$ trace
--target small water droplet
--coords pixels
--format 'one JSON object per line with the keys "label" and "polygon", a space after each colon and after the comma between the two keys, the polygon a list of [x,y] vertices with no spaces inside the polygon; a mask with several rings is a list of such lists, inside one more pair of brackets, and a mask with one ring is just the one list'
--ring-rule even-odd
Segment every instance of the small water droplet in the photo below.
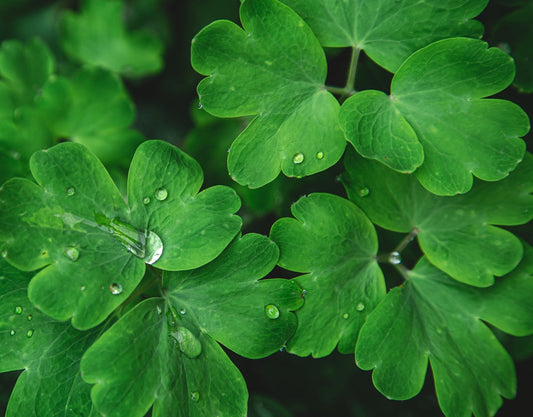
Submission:
{"label": "small water droplet", "polygon": [[85,291],[86,290],[86,286],[82,285],[81,287],[80,285],[80,291]]}
{"label": "small water droplet", "polygon": [[280,352],[284,352],[286,350],[286,346],[285,345],[283,346],[279,349]]}
{"label": "small water droplet", "polygon": [[362,312],[365,308],[365,307],[364,303],[361,302],[356,305],[356,309],[358,312]]}
{"label": "small water droplet", "polygon": [[156,307],[158,315],[161,315],[162,314],[162,310],[160,306],[158,304]]}
{"label": "small water droplet", "polygon": [[7,250],[6,249],[2,249],[1,252],[1,254],[3,258],[7,258],[8,254]]}
{"label": "small water droplet", "polygon": [[180,309],[179,313],[180,315],[184,315],[186,314],[186,310],[182,308],[183,309]]}
{"label": "small water droplet", "polygon": [[273,320],[279,318],[280,314],[278,307],[272,304],[270,304],[265,306],[265,313],[268,318]]}
{"label": "small water droplet", "polygon": [[10,335],[13,336],[17,333],[16,332],[13,328],[10,332]]}
{"label": "small water droplet", "polygon": [[320,160],[324,158],[324,153],[320,151],[321,152],[317,152],[316,157],[316,158]]}
{"label": "small water droplet", "polygon": [[369,195],[370,193],[370,189],[367,187],[363,187],[359,189],[357,193],[359,197],[365,197]]}
{"label": "small water droplet", "polygon": [[157,200],[162,201],[168,198],[168,192],[166,188],[159,188],[155,191],[154,195]]}
{"label": "small water droplet", "polygon": [[197,104],[198,109],[202,109],[203,108],[203,104],[202,106],[201,102],[198,102],[198,106]]}
{"label": "small water droplet", "polygon": [[304,288],[301,293],[301,298],[304,299],[307,294],[307,292]]}
{"label": "small water droplet", "polygon": [[31,338],[33,336],[34,332],[34,331],[35,330],[31,329],[27,331],[26,336],[27,338]]}
{"label": "small water droplet", "polygon": [[399,252],[395,251],[389,254],[388,260],[390,264],[396,265],[400,264],[402,261],[401,255]]}
{"label": "small water droplet", "polygon": [[64,255],[72,261],[74,262],[78,260],[79,256],[79,250],[75,247],[66,247],[64,251]]}
{"label": "small water droplet", "polygon": [[65,191],[66,195],[70,197],[71,196],[75,195],[76,191],[75,187],[67,187]]}
{"label": "small water droplet", "polygon": [[293,159],[293,163],[296,164],[301,164],[304,160],[304,154],[302,153],[298,153],[294,155]]}
{"label": "small water droplet", "polygon": [[344,313],[343,316],[344,319],[348,319],[349,318],[349,314],[348,313]]}
{"label": "small water droplet", "polygon": [[27,314],[27,319],[28,321],[32,321],[33,317],[30,313],[28,316]]}
{"label": "small water droplet", "polygon": [[148,204],[149,204],[151,200],[150,197],[147,196],[142,199],[143,204],[147,205]]}
{"label": "small water droplet", "polygon": [[194,402],[198,402],[200,398],[200,396],[199,392],[195,391],[194,391],[192,392],[191,393],[191,400]]}
{"label": "small water droplet", "polygon": [[118,295],[122,293],[123,289],[121,285],[117,283],[112,283],[109,287],[110,292],[114,295]]}
{"label": "small water droplet", "polygon": [[187,356],[192,359],[197,357],[201,354],[202,346],[200,342],[196,337],[190,330],[185,327],[179,327],[176,332],[171,332],[170,335],[177,341],[180,351],[184,353]]}
{"label": "small water droplet", "polygon": [[14,310],[14,313],[18,315],[22,314],[23,310],[24,309],[20,306],[16,306]]}

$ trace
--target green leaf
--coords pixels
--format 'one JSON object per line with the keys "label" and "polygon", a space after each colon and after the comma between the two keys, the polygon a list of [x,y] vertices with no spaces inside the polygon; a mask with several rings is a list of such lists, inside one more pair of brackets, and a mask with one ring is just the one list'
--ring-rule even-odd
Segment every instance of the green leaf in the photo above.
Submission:
{"label": "green leaf", "polygon": [[[276,246],[262,235],[247,235],[234,241],[221,256],[209,264],[195,271],[166,273],[164,277],[168,299],[156,298],[145,300],[123,317],[92,346],[83,357],[81,365],[84,380],[94,385],[91,396],[99,413],[110,416],[141,417],[153,405],[153,416],[246,416],[247,388],[241,375],[220,347],[217,340],[238,353],[254,356],[264,356],[280,348],[296,327],[296,317],[290,312],[301,304],[300,289],[288,280],[271,279],[256,282],[275,265],[278,254]],[[265,303],[277,304],[279,318],[269,318],[265,314]]]}
{"label": "green leaf", "polygon": [[161,70],[163,63],[162,59],[163,47],[161,41],[150,34],[142,31],[128,32],[123,21],[123,2],[119,0],[87,0],[82,3],[81,13],[66,12],[63,17],[61,28],[61,44],[65,52],[72,58],[84,64],[102,67],[127,77],[136,78],[155,73]]}
{"label": "green leaf", "polygon": [[17,417],[44,416],[51,417],[68,415],[88,416],[91,410],[90,387],[80,377],[79,362],[84,351],[96,338],[98,331],[82,332],[76,331],[67,323],[56,322],[34,308],[27,297],[27,286],[32,275],[17,270],[4,261],[0,261],[0,372],[24,369],[18,379],[8,404],[6,417]]}
{"label": "green leaf", "polygon": [[323,46],[328,47],[352,47],[364,50],[369,57],[381,66],[392,72],[396,71],[407,57],[417,50],[435,41],[450,37],[463,36],[480,38],[483,33],[482,23],[471,19],[481,13],[489,0],[449,0],[436,2],[431,0],[374,0],[370,2],[359,0],[345,0],[341,2],[334,0],[281,0],[296,11],[311,27]]}
{"label": "green leaf", "polygon": [[222,20],[212,23],[195,36],[192,43],[191,58],[192,66],[197,72],[209,76],[200,82],[197,89],[203,107],[217,117],[257,116],[231,146],[228,158],[228,168],[233,178],[241,184],[256,188],[275,180],[281,170],[285,175],[301,177],[325,170],[339,160],[345,147],[345,140],[338,125],[338,102],[324,87],[327,65],[323,50],[309,27],[290,9],[276,0],[247,0],[241,5],[240,14],[243,29],[231,22]]}
{"label": "green leaf", "polygon": [[372,379],[377,389],[389,398],[406,400],[417,394],[423,385],[429,358],[433,373],[436,391],[440,406],[447,417],[469,417],[473,413],[478,417],[493,416],[502,403],[501,396],[512,399],[516,390],[516,378],[512,360],[483,320],[513,335],[524,335],[533,333],[533,312],[530,296],[533,290],[533,251],[528,247],[524,261],[513,273],[499,280],[494,286],[482,290],[459,283],[435,268],[424,257],[417,265],[403,285],[390,291],[369,317],[361,330],[356,349],[357,366],[365,370],[374,369]]}
{"label": "green leaf", "polygon": [[14,266],[29,271],[40,269],[31,282],[29,288],[29,299],[45,313],[59,320],[66,320],[71,317],[73,326],[82,329],[93,327],[104,319],[131,294],[143,276],[146,262],[167,269],[184,269],[197,267],[210,261],[217,256],[239,231],[241,220],[233,214],[239,207],[239,199],[232,190],[224,187],[213,187],[195,196],[201,182],[201,171],[195,162],[176,148],[162,141],[144,142],[138,149],[131,168],[129,178],[129,209],[101,163],[82,145],[67,142],[33,155],[31,162],[31,170],[38,184],[25,179],[12,179],[4,184],[0,193],[0,238],[3,242],[2,254]]}
{"label": "green leaf", "polygon": [[531,44],[533,40],[533,27],[531,24],[533,17],[533,4],[529,3],[520,9],[516,10],[502,18],[497,24],[494,29],[494,35],[491,37],[499,42],[498,46],[503,50],[507,50],[515,60],[516,64],[516,76],[514,80],[514,84],[522,92],[529,93],[533,92],[533,54],[531,48]]}
{"label": "green leaf", "polygon": [[375,224],[388,230],[407,233],[414,230],[417,235],[420,246],[430,262],[459,281],[482,287],[492,285],[496,276],[503,276],[517,266],[522,256],[522,246],[518,238],[508,231],[492,226],[496,224],[508,225],[525,223],[533,218],[533,199],[532,195],[533,160],[529,154],[525,160],[507,179],[494,183],[477,183],[469,194],[452,197],[442,197],[432,194],[422,187],[414,176],[396,173],[377,162],[364,159],[351,152],[345,159],[346,172],[343,179],[349,198],[362,208]]}
{"label": "green leaf", "polygon": [[497,48],[487,48],[487,44],[481,41],[467,38],[454,38],[436,42],[416,52],[405,61],[394,76],[391,86],[391,94],[388,98],[379,92],[365,92],[356,94],[345,101],[340,112],[341,123],[348,139],[363,156],[376,159],[396,170],[410,172],[421,162],[416,144],[416,137],[423,147],[424,161],[415,174],[424,187],[437,195],[452,195],[469,191],[473,182],[472,174],[483,180],[496,181],[506,177],[522,159],[525,151],[525,143],[519,138],[529,132],[529,119],[520,107],[506,100],[482,98],[499,92],[510,84],[514,76],[514,64],[510,57]]}
{"label": "green leaf", "polygon": [[42,94],[38,100],[38,106],[47,120],[51,130],[57,138],[66,139],[85,145],[92,151],[105,163],[120,163],[125,166],[129,163],[136,147],[143,139],[140,133],[129,128],[134,119],[135,113],[134,106],[126,90],[119,77],[105,70],[96,68],[92,69],[84,68],[79,70],[70,78],[58,76],[51,79],[43,88]]}
{"label": "green leaf", "polygon": [[299,324],[296,334],[290,341],[287,348],[289,352],[302,356],[312,354],[315,358],[329,355],[337,345],[340,352],[345,353],[353,352],[357,335],[367,316],[385,294],[385,285],[382,273],[376,261],[378,245],[375,229],[363,212],[350,202],[334,195],[317,193],[302,198],[292,206],[291,210],[295,218],[282,218],[273,224],[270,237],[279,245],[281,253],[279,265],[287,269],[305,274],[293,279],[305,290],[305,305],[297,313]]}

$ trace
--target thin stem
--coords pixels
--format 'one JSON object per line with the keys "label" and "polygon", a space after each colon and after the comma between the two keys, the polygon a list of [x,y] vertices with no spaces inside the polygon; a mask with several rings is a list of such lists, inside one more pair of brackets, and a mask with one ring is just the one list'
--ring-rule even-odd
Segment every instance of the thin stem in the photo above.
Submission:
{"label": "thin stem", "polygon": [[358,92],[355,89],[355,81],[358,61],[361,49],[354,47],[352,49],[352,53],[349,67],[345,87],[326,86],[326,89],[333,94],[340,96],[341,102]]}
{"label": "thin stem", "polygon": [[409,274],[410,270],[400,263],[401,264],[397,264],[393,265],[395,268],[400,274],[404,280],[408,280],[409,278]]}
{"label": "thin stem", "polygon": [[409,234],[405,236],[403,240],[402,240],[393,251],[401,253],[401,251],[407,247],[410,242],[414,240],[419,233],[420,232],[418,228],[417,227],[413,227]]}

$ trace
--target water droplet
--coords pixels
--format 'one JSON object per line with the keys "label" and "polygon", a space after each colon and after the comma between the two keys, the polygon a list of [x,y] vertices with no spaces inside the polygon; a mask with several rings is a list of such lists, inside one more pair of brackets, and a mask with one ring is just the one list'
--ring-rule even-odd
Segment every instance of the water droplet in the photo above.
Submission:
{"label": "water droplet", "polygon": [[13,328],[10,332],[10,335],[13,336],[17,333],[16,332]]}
{"label": "water droplet", "polygon": [[280,312],[277,306],[273,305],[274,304],[270,304],[265,306],[265,312],[266,316],[270,319],[276,319],[280,316]]}
{"label": "water droplet", "polygon": [[64,251],[64,255],[72,261],[74,262],[78,260],[79,256],[79,250],[75,247],[66,247]]}
{"label": "water droplet", "polygon": [[361,302],[356,305],[356,309],[358,312],[362,312],[365,308],[365,307],[364,303]]}
{"label": "water droplet", "polygon": [[200,396],[199,392],[195,391],[194,391],[192,392],[191,393],[191,400],[194,402],[198,402],[200,398]]}
{"label": "water droplet", "polygon": [[389,254],[388,260],[390,264],[396,265],[400,264],[402,261],[401,255],[399,252],[395,251]]}
{"label": "water droplet", "polygon": [[154,195],[157,200],[161,201],[165,200],[168,196],[168,191],[164,188],[159,188],[155,191]]}
{"label": "water droplet", "polygon": [[161,256],[163,252],[163,244],[160,238],[156,233],[150,231],[146,231],[146,237],[145,254],[143,259],[146,263],[151,265],[157,261]]}
{"label": "water droplet", "polygon": [[284,352],[286,350],[286,346],[282,346],[279,350],[280,352]]}
{"label": "water droplet", "polygon": [[109,287],[110,292],[114,295],[118,295],[122,293],[123,289],[121,285],[117,283],[112,283]]}
{"label": "water droplet", "polygon": [[307,292],[304,288],[301,293],[301,298],[304,299],[307,294]]}
{"label": "water droplet", "polygon": [[186,310],[182,308],[183,309],[180,309],[179,313],[180,315],[184,315],[186,314]]}
{"label": "water droplet", "polygon": [[158,304],[156,307],[158,315],[161,315],[162,314],[162,310],[160,306]]}
{"label": "water droplet", "polygon": [[201,102],[198,102],[198,106],[197,104],[198,109],[202,109],[203,108],[203,104],[202,106]]}
{"label": "water droplet", "polygon": [[80,285],[80,291],[85,291],[86,290],[86,286],[82,285],[81,287]]}
{"label": "water droplet", "polygon": [[298,153],[294,155],[293,159],[293,163],[296,164],[300,164],[304,161],[304,157],[303,153]]}
{"label": "water droplet", "polygon": [[316,158],[320,160],[324,158],[324,153],[320,151],[321,152],[317,152],[316,157]]}
{"label": "water droplet", "polygon": [[188,329],[184,327],[179,327],[176,332],[171,332],[170,334],[177,342],[180,350],[187,356],[192,359],[198,357],[202,351],[202,347],[200,342],[192,332]]}
{"label": "water droplet", "polygon": [[33,336],[34,332],[34,331],[35,330],[31,329],[27,331],[26,336],[27,338],[31,338]]}
{"label": "water droplet", "polygon": [[7,258],[8,254],[7,250],[6,249],[2,249],[1,252],[1,254],[3,258]]}
{"label": "water droplet", "polygon": [[151,200],[150,197],[147,196],[142,199],[143,204],[147,205],[148,204],[149,204]]}
{"label": "water droplet", "polygon": [[30,313],[28,316],[27,314],[27,319],[28,321],[32,321],[33,317]]}
{"label": "water droplet", "polygon": [[14,310],[14,313],[18,315],[22,314],[23,310],[24,309],[20,306],[16,306]]}
{"label": "water droplet", "polygon": [[357,193],[359,197],[365,197],[369,195],[370,193],[370,189],[367,187],[363,187],[359,189]]}
{"label": "water droplet", "polygon": [[75,195],[76,191],[75,187],[67,187],[65,191],[66,195],[70,197],[71,196]]}
{"label": "water droplet", "polygon": [[343,316],[344,319],[348,319],[349,318],[349,314],[348,313],[344,313]]}

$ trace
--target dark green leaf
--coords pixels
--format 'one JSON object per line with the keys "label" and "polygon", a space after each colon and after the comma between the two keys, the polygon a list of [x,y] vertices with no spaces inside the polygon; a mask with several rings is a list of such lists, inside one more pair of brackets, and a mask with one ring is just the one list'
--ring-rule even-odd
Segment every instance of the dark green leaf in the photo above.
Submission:
{"label": "dark green leaf", "polygon": [[378,245],[375,229],[364,213],[349,201],[330,194],[312,194],[301,199],[290,208],[295,218],[284,218],[277,221],[272,227],[271,238],[279,245],[281,253],[279,265],[287,269],[306,274],[294,279],[305,291],[305,305],[297,313],[299,324],[297,332],[288,345],[288,351],[303,356],[311,354],[315,357],[321,357],[330,354],[337,345],[340,352],[344,353],[353,352],[357,335],[367,316],[385,294],[385,285],[382,273],[376,261]]}

